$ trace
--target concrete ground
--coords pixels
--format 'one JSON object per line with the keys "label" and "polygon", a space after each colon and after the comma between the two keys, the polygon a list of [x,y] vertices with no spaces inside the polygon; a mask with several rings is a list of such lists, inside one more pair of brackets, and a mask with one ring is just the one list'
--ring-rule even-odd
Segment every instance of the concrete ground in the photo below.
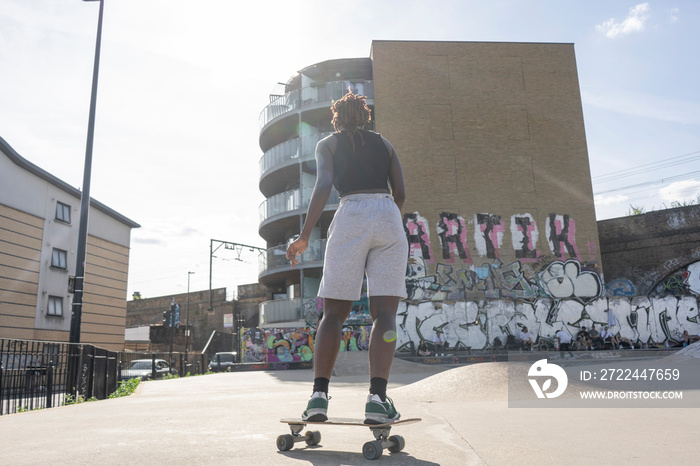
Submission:
{"label": "concrete ground", "polygon": [[[457,465],[566,464],[570,465],[615,464],[697,464],[697,415],[693,409],[508,409],[506,363],[486,363],[455,368],[439,368],[396,360],[389,391],[403,417],[422,417],[421,423],[394,427],[392,433],[406,438],[405,450],[396,454],[385,453],[378,461],[367,461],[360,452],[364,443],[374,438],[365,427],[320,426],[321,446],[308,447],[302,442],[286,453],[276,450],[276,436],[290,432],[279,418],[300,416],[310,393],[312,371],[240,372],[146,382],[131,396],[0,417],[0,465],[59,464],[82,465],[93,464],[196,465],[281,464],[342,465],[378,464],[393,465]],[[368,387],[364,353],[354,356],[341,358],[331,385],[329,415],[336,417],[361,417]]]}

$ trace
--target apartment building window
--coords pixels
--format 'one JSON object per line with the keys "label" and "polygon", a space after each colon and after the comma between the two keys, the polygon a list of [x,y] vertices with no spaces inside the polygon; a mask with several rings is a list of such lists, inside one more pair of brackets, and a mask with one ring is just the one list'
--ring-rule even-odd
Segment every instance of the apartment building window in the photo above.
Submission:
{"label": "apartment building window", "polygon": [[68,205],[57,201],[56,208],[56,220],[67,223],[71,224],[71,207]]}
{"label": "apartment building window", "polygon": [[49,296],[48,301],[48,308],[47,315],[52,316],[56,316],[63,317],[63,298],[55,296]]}
{"label": "apartment building window", "polygon": [[57,268],[63,269],[67,269],[67,252],[60,249],[54,248],[52,254],[52,259],[51,266]]}

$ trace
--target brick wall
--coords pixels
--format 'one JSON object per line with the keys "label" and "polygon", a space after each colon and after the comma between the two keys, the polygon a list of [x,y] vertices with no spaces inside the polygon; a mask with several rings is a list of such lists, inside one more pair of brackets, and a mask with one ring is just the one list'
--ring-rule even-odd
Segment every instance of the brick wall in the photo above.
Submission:
{"label": "brick wall", "polygon": [[667,276],[680,269],[700,260],[700,206],[695,205],[600,221],[598,226],[602,259],[606,265],[605,280],[606,284],[612,284],[619,281],[621,286],[625,280],[633,287],[636,295],[647,295],[653,292],[656,285]]}
{"label": "brick wall", "polygon": [[407,228],[422,229],[431,250],[412,250],[412,259],[425,262],[426,274],[435,274],[442,263],[454,269],[518,263],[518,267],[531,276],[553,261],[578,260],[584,269],[602,273],[581,102],[573,44],[374,41],[372,45],[373,73],[375,92],[376,129],[391,141],[397,150],[404,169],[407,192],[404,215],[416,215],[407,221]]}

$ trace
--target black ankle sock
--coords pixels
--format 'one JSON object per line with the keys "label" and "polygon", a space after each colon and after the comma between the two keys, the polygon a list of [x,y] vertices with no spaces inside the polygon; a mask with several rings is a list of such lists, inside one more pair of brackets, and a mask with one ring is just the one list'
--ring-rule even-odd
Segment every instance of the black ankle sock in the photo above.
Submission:
{"label": "black ankle sock", "polygon": [[388,381],[386,379],[377,377],[373,377],[370,381],[370,387],[369,392],[380,397],[383,403],[386,401],[386,393]]}
{"label": "black ankle sock", "polygon": [[320,377],[314,378],[313,392],[322,392],[326,394],[327,396],[328,392],[329,384],[329,379]]}

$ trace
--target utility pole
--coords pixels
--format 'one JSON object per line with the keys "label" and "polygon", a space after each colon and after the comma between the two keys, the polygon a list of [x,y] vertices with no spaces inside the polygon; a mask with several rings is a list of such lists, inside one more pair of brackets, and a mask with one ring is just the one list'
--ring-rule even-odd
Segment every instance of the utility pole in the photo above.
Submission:
{"label": "utility pole", "polygon": [[[213,309],[212,284],[212,276],[213,258],[213,254],[223,245],[227,249],[232,249],[237,250],[240,257],[240,253],[245,247],[251,251],[256,251],[256,250],[260,253],[266,252],[266,249],[242,244],[210,239],[210,258],[209,281],[209,310]],[[219,243],[215,250],[214,248],[214,242]]]}
{"label": "utility pole", "polygon": [[171,300],[171,306],[169,324],[170,322],[169,337],[170,366],[173,367],[173,353],[174,333],[174,329],[179,326],[179,305],[175,304],[174,297]]}
{"label": "utility pole", "polygon": [[189,321],[190,299],[190,276],[196,272],[188,272],[188,277],[187,298],[186,317],[185,330],[186,334],[185,349],[185,365],[187,368],[188,362],[189,343],[190,329]]}

